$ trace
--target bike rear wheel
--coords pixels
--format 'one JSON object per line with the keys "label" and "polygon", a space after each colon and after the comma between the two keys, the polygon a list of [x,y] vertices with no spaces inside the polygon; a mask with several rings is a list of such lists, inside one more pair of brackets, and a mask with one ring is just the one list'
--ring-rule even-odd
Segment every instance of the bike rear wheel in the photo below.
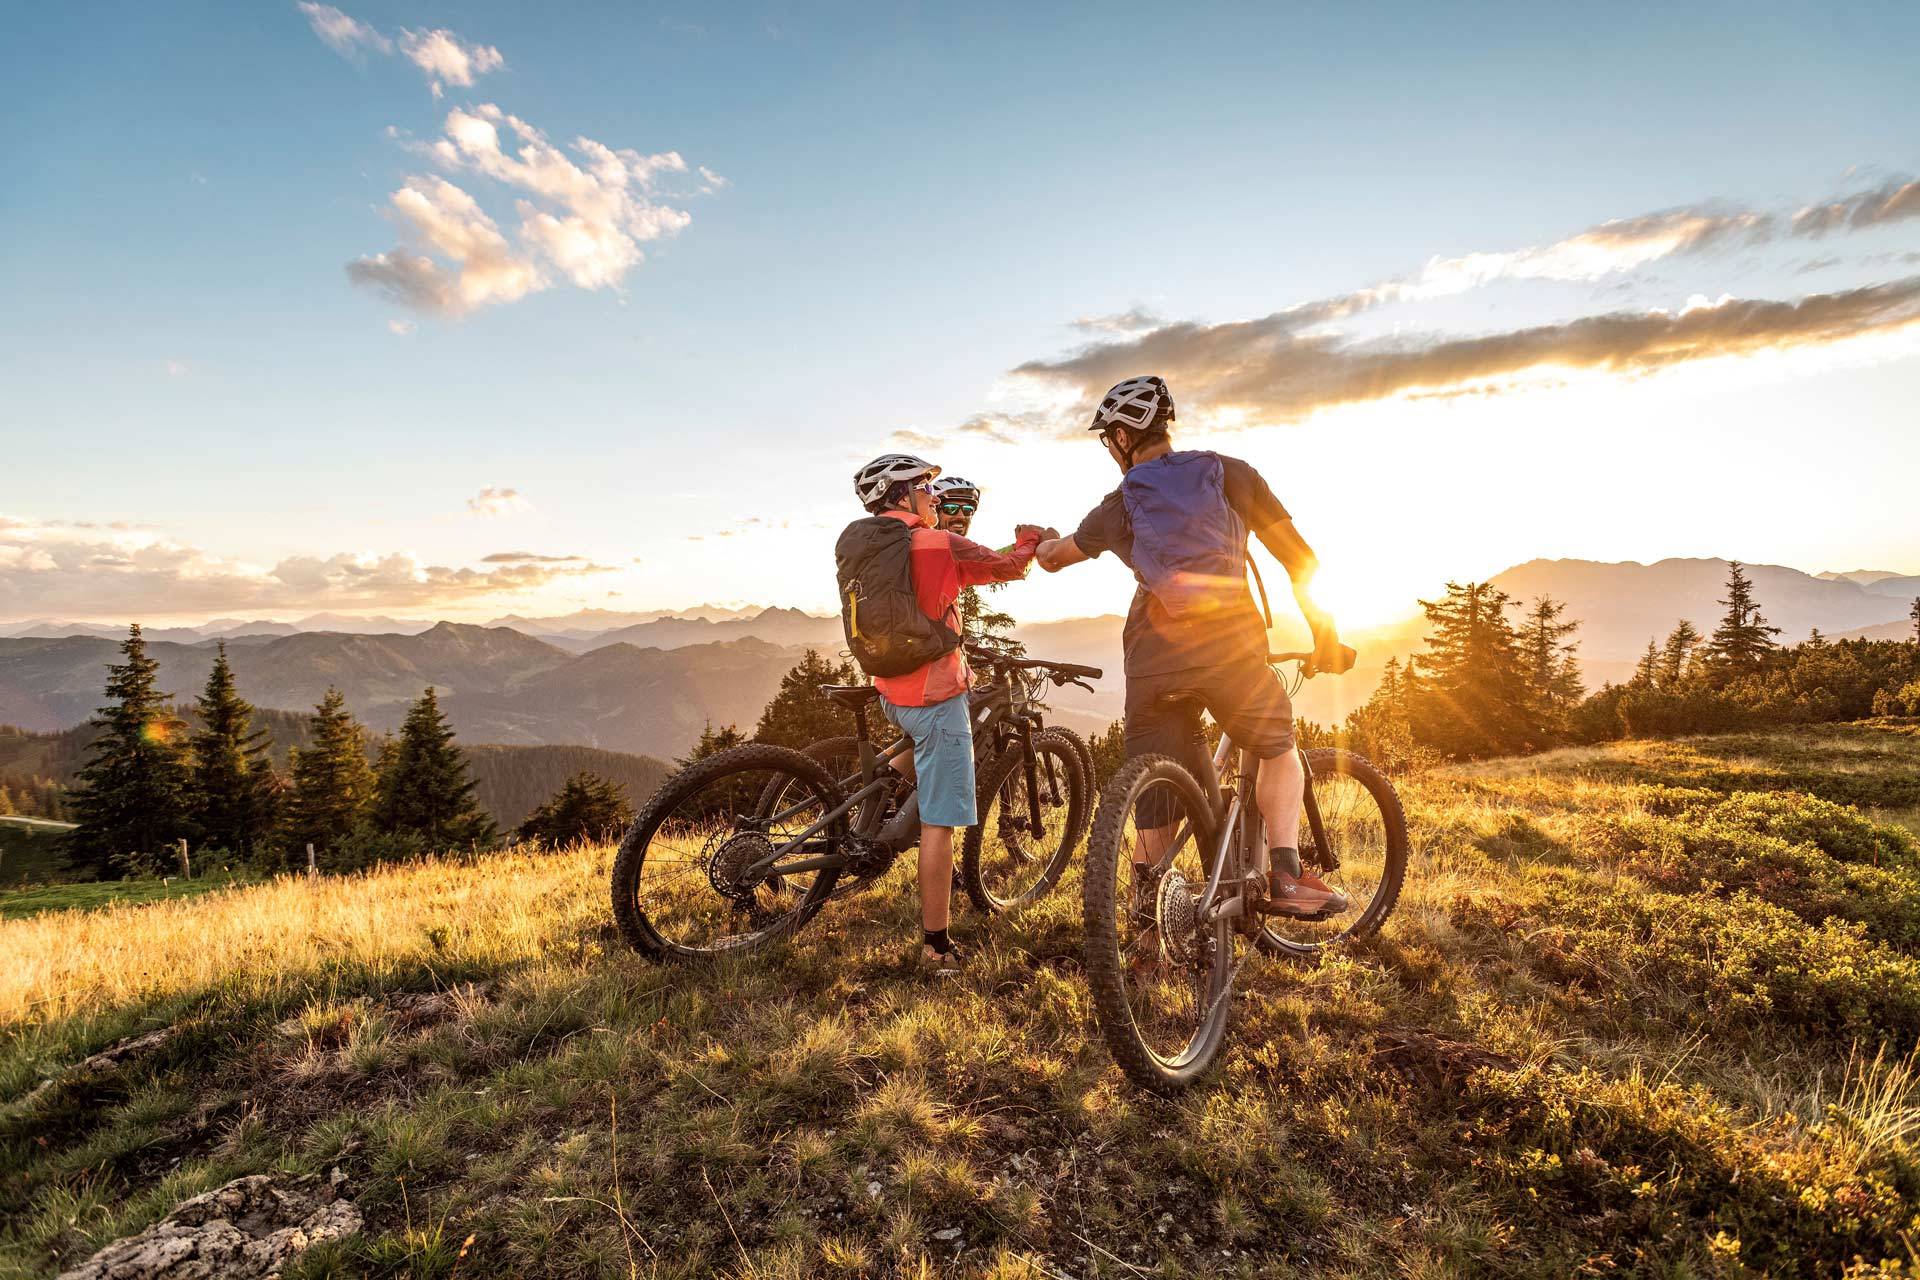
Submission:
{"label": "bike rear wheel", "polygon": [[1200,787],[1187,770],[1167,756],[1149,755],[1126,762],[1103,791],[1089,841],[1084,888],[1086,968],[1099,1026],[1117,1062],[1136,1085],[1158,1092],[1171,1093],[1195,1083],[1212,1067],[1226,1038],[1234,943],[1228,922],[1200,923],[1195,904],[1205,885],[1215,837],[1212,816]]}
{"label": "bike rear wheel", "polygon": [[1006,911],[1040,899],[1057,883],[1087,827],[1091,782],[1070,742],[1055,730],[1043,730],[1031,739],[1039,802],[1039,826],[1035,828],[1029,792],[1027,748],[1018,745],[1002,753],[980,772],[978,823],[967,831],[962,854],[963,880],[970,898],[984,912]]}
{"label": "bike rear wheel", "polygon": [[[611,895],[616,924],[629,944],[656,961],[692,961],[756,950],[792,933],[813,916],[832,891],[839,868],[790,872],[757,870],[767,855],[794,841],[842,802],[842,792],[823,766],[798,751],[764,744],[752,744],[721,752],[670,777],[646,805],[620,846],[611,874]],[[779,861],[788,862],[846,849],[847,823],[843,814]]]}
{"label": "bike rear wheel", "polygon": [[1275,914],[1264,916],[1258,943],[1268,953],[1312,957],[1334,946],[1368,937],[1377,931],[1395,906],[1403,885],[1409,853],[1405,817],[1392,784],[1359,754],[1339,749],[1316,749],[1305,752],[1313,796],[1327,840],[1323,847],[1315,838],[1304,809],[1297,844],[1305,870],[1350,899],[1350,910],[1324,920],[1306,920]]}

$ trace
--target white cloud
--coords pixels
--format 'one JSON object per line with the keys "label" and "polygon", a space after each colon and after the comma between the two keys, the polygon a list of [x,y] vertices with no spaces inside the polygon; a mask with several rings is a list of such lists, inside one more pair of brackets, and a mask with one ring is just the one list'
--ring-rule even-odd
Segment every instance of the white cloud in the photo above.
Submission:
{"label": "white cloud", "polygon": [[402,304],[429,311],[460,312],[493,302],[511,301],[546,286],[539,269],[526,256],[515,253],[496,225],[467,192],[440,178],[415,176],[389,198],[392,209],[414,241],[455,264],[451,272],[430,258],[395,250],[356,261],[347,267],[350,279],[380,288]]}
{"label": "white cloud", "polygon": [[392,52],[392,42],[372,27],[351,17],[332,5],[303,0],[295,6],[306,16],[315,34],[330,47],[343,56],[352,57],[364,48],[385,54]]}
{"label": "white cloud", "polygon": [[403,28],[400,38],[401,49],[405,56],[426,74],[434,97],[442,97],[446,85],[472,87],[475,77],[500,69],[505,65],[503,55],[495,47],[472,43],[445,29],[418,31]]}
{"label": "white cloud", "polygon": [[558,580],[612,571],[578,557],[536,557],[508,562],[488,556],[479,568],[427,564],[410,551],[293,555],[266,567],[180,542],[161,531],[127,525],[0,518],[0,618],[47,616],[122,618],[144,612],[179,614],[338,608],[429,607],[530,591]]}
{"label": "white cloud", "polygon": [[1741,238],[1756,239],[1770,235],[1773,220],[1765,214],[1684,208],[1613,220],[1549,245],[1502,252],[1479,252],[1451,258],[1433,257],[1419,273],[1359,292],[1354,299],[1361,307],[1390,302],[1423,300],[1463,293],[1503,279],[1591,282],[1612,274],[1630,271],[1674,254],[1692,252]]}
{"label": "white cloud", "polygon": [[533,505],[513,488],[498,488],[489,484],[467,502],[468,510],[475,515],[495,517],[531,510]]}
{"label": "white cloud", "polygon": [[[531,124],[486,103],[470,111],[455,107],[446,116],[444,136],[431,144],[411,146],[449,171],[483,176],[519,193],[514,206],[520,221],[514,246],[466,190],[438,177],[410,177],[390,201],[413,246],[431,257],[400,248],[349,264],[350,279],[379,288],[401,303],[424,310],[458,312],[491,303],[511,301],[548,286],[556,276],[582,289],[619,288],[628,273],[645,260],[641,245],[677,233],[691,222],[689,213],[653,198],[662,176],[685,174],[689,166],[678,152],[641,153],[578,136],[564,152]],[[709,185],[718,175],[700,171]]]}
{"label": "white cloud", "polygon": [[169,377],[178,378],[187,375],[190,371],[189,366],[184,362],[174,359],[167,359],[165,363],[165,370]]}
{"label": "white cloud", "polygon": [[392,319],[387,322],[388,330],[395,335],[404,337],[413,334],[417,327],[414,321],[406,319]]}

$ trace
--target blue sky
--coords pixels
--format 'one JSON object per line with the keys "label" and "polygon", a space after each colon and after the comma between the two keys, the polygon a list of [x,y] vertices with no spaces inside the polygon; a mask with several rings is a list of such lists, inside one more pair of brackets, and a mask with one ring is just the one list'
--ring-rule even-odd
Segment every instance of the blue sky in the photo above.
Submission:
{"label": "blue sky", "polygon": [[[1168,373],[1196,441],[1256,460],[1324,554],[1333,595],[1366,612],[1540,554],[1614,559],[1716,554],[1824,568],[1920,569],[1920,532],[1905,511],[1920,357],[1907,294],[1852,303],[1815,333],[1726,309],[1894,285],[1920,274],[1920,198],[1901,195],[1920,163],[1914,6],[1715,6],[1603,16],[1590,8],[1385,6],[1064,8],[341,4],[358,37],[327,43],[319,9],[254,4],[44,6],[15,13],[0,59],[0,424],[10,480],[0,487],[0,617],[293,616],[319,608],[475,617],[586,606],[633,609],[724,599],[825,606],[832,533],[852,514],[847,477],[862,458],[904,442],[989,487],[981,534],[1003,536],[1016,518],[1069,526],[1116,478],[1092,446],[1060,439],[1106,371]],[[1702,332],[1660,333],[1584,367],[1475,358],[1422,382],[1381,361],[1480,339],[1614,315],[1677,314],[1692,305]],[[615,216],[504,176],[518,160],[511,116],[586,169],[577,138],[685,164],[626,184]],[[498,274],[467,273],[394,200],[410,189],[439,217],[465,198],[500,244]],[[1118,608],[1125,577],[1106,567],[1016,588],[1015,611],[1042,617]],[[438,306],[402,306],[346,269],[385,253],[434,261]],[[542,213],[616,238],[566,266],[527,226]],[[1327,328],[1255,336],[1214,328],[1331,300]],[[431,151],[457,113],[492,123],[501,158]],[[1386,395],[1304,393],[1326,367],[1391,385]],[[1591,228],[1660,213],[1648,236],[1567,244]],[[504,279],[523,295],[461,306],[458,290]],[[447,48],[473,54],[468,85],[445,80]],[[1835,228],[1816,237],[1795,217],[1832,202]],[[1355,309],[1355,293],[1390,281],[1402,292]],[[1132,328],[1074,322],[1147,312]]]}

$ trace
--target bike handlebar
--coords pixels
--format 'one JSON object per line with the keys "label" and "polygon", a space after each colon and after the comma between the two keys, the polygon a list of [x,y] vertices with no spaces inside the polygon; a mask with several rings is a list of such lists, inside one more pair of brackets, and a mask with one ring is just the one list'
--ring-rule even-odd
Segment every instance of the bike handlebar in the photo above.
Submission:
{"label": "bike handlebar", "polygon": [[[1310,676],[1322,672],[1314,666],[1315,653],[1309,652],[1268,652],[1266,662],[1271,665],[1289,662],[1299,662],[1303,664],[1303,675]],[[1345,666],[1337,670],[1326,669],[1327,674],[1343,674],[1351,669],[1357,659],[1357,653],[1351,646],[1340,645],[1340,653]]]}
{"label": "bike handlebar", "polygon": [[1101,668],[1077,664],[1038,659],[1020,658],[1006,655],[978,645],[968,644],[965,648],[967,655],[982,664],[1017,670],[1044,670],[1058,681],[1076,678],[1099,679],[1105,674]]}

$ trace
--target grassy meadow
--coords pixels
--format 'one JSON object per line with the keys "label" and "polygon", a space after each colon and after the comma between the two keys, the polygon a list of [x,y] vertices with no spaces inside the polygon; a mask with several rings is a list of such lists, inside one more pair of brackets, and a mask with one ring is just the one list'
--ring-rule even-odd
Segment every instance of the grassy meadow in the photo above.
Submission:
{"label": "grassy meadow", "polygon": [[[1209,1085],[1171,1102],[1129,1090],[1097,1037],[1079,964],[1078,869],[1043,904],[990,923],[962,908],[955,929],[980,955],[964,978],[934,986],[912,974],[915,908],[905,865],[768,955],[703,971],[649,966],[610,935],[605,848],[436,862],[0,922],[0,1273],[50,1275],[198,1193],[250,1172],[344,1173],[369,1230],[304,1255],[290,1276],[1253,1276],[1906,1276],[1920,1259],[1920,735],[1863,724],[1783,734],[1626,743],[1439,770],[1402,782],[1415,848],[1404,899],[1380,940],[1316,967],[1256,958],[1242,971],[1231,1048]],[[150,1053],[98,1072],[61,1071],[130,1035],[174,1028]]]}

